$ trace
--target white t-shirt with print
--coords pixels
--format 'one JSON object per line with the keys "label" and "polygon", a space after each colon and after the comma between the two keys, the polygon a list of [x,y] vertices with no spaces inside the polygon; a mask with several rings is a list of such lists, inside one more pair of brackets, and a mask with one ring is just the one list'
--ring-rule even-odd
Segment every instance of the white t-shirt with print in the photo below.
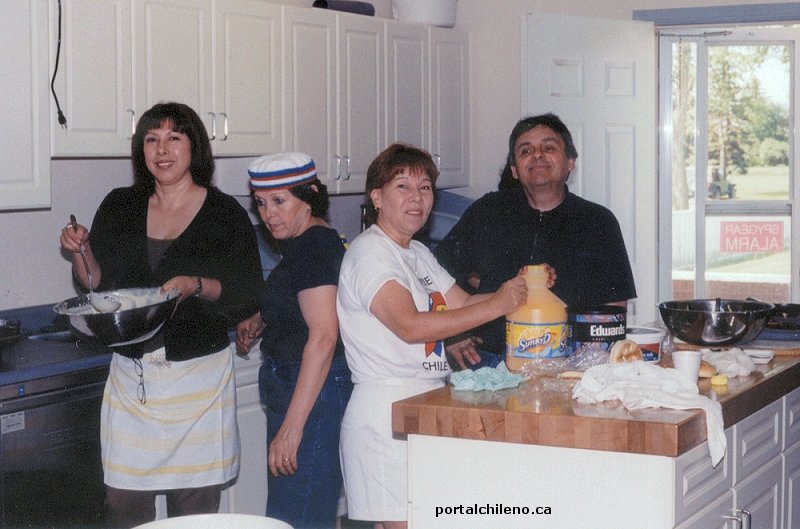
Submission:
{"label": "white t-shirt with print", "polygon": [[422,312],[447,309],[444,295],[455,283],[453,277],[439,265],[432,253],[420,242],[412,240],[409,248],[403,248],[387,237],[377,225],[373,225],[350,244],[342,262],[337,293],[337,311],[342,339],[354,383],[378,382],[401,378],[444,378],[450,371],[442,341],[414,344],[404,342],[378,320],[370,311],[370,306],[375,295],[387,281],[395,280],[409,291],[418,310]]}

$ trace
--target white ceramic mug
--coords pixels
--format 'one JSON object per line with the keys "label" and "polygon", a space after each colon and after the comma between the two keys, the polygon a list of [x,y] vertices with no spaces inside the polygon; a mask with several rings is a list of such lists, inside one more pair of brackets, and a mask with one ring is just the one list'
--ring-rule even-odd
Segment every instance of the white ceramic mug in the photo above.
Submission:
{"label": "white ceramic mug", "polygon": [[683,373],[693,381],[697,381],[699,376],[699,371],[701,360],[701,352],[694,350],[675,350],[672,354],[673,364],[675,369]]}

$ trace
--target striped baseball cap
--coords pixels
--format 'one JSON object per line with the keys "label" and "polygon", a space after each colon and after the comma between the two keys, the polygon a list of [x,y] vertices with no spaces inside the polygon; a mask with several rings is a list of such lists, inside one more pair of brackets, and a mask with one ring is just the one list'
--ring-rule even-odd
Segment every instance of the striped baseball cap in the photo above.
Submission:
{"label": "striped baseball cap", "polygon": [[309,155],[299,152],[284,152],[275,154],[265,155],[254,160],[249,164],[248,169],[251,190],[273,190],[293,187],[314,181],[317,176],[314,162]]}

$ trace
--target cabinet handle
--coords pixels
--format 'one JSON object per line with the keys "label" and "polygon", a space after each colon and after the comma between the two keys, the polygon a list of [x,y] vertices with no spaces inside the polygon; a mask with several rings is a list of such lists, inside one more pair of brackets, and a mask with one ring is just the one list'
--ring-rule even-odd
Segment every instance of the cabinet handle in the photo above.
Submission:
{"label": "cabinet handle", "polygon": [[351,161],[350,157],[346,155],[345,157],[346,165],[346,173],[345,180],[349,180],[351,176]]}
{"label": "cabinet handle", "polygon": [[211,126],[211,134],[209,138],[209,141],[214,141],[216,138],[216,114],[213,112],[206,113],[212,117]]}
{"label": "cabinet handle", "polygon": [[228,138],[229,129],[228,126],[228,118],[227,113],[220,113],[220,114],[223,118],[223,136],[221,141],[226,141]]}
{"label": "cabinet handle", "polygon": [[752,516],[750,511],[743,509],[737,509],[736,512],[742,515],[742,529],[751,529],[751,524]]}
{"label": "cabinet handle", "polygon": [[741,518],[737,516],[728,515],[724,515],[723,518],[735,522],[738,529],[743,529],[743,522]]}
{"label": "cabinet handle", "polygon": [[129,108],[130,109],[126,109],[126,112],[129,112],[131,115],[131,137],[126,139],[132,139],[133,135],[135,134],[136,122],[136,114],[134,110]]}
{"label": "cabinet handle", "polygon": [[337,155],[334,155],[334,159],[336,163],[336,175],[334,179],[335,180],[339,180],[341,175],[341,157]]}

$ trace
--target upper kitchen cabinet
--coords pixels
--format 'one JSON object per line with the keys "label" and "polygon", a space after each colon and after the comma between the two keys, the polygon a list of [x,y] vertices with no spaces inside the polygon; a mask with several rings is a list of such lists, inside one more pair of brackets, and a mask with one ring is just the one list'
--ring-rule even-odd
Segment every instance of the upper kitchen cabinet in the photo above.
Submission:
{"label": "upper kitchen cabinet", "polygon": [[[51,151],[53,156],[81,156],[96,155],[129,156],[133,119],[132,53],[130,0],[72,0],[61,3],[61,44],[59,49],[57,41],[59,18],[59,7],[56,2],[50,2],[50,47],[51,67],[55,69],[58,58],[58,64],[53,87],[67,121],[65,127],[53,126],[51,134]],[[58,110],[53,99],[50,112],[54,116]]]}
{"label": "upper kitchen cabinet", "polygon": [[309,153],[315,161],[319,178],[329,186],[331,193],[363,192],[367,168],[376,155],[384,148],[384,26],[382,21],[374,18],[344,13],[338,14],[325,10],[284,7],[283,46],[284,55],[285,135],[287,148]]}
{"label": "upper kitchen cabinet", "polygon": [[386,115],[387,143],[403,142],[428,148],[429,132],[429,46],[428,27],[389,21],[386,24],[386,96],[387,104]]}
{"label": "upper kitchen cabinet", "polygon": [[260,0],[216,0],[214,13],[215,27],[215,60],[213,94],[214,105],[213,110],[216,114],[216,137],[212,144],[215,154],[222,155],[261,154],[280,151],[282,144],[281,86],[280,79],[281,12],[279,5],[267,3]]}
{"label": "upper kitchen cabinet", "polygon": [[63,96],[68,125],[67,130],[55,130],[52,136],[53,156],[129,156],[131,137],[137,118],[155,103],[167,101],[182,102],[192,107],[206,124],[215,155],[259,154],[281,149],[279,76],[280,6],[255,0],[72,0],[64,4],[64,33],[62,51],[63,76],[56,86]]}
{"label": "upper kitchen cabinet", "polygon": [[37,208],[50,206],[50,161],[49,144],[50,118],[48,113],[49,79],[47,44],[47,4],[38,0],[3,2],[3,13],[0,19],[0,68],[4,71],[3,96],[0,100],[0,130],[4,138],[0,145],[0,155],[5,169],[0,177],[0,210]]}
{"label": "upper kitchen cabinet", "polygon": [[468,142],[469,106],[468,37],[466,33],[434,27],[430,27],[430,118],[431,122],[429,148],[440,170],[440,175],[436,185],[440,188],[464,186],[468,185]]}
{"label": "upper kitchen cabinet", "polygon": [[467,35],[456,31],[389,21],[386,25],[387,66],[386,71],[387,95],[387,142],[400,141],[422,146],[431,152],[440,170],[437,188],[468,186],[468,167],[467,146],[468,138]]}

